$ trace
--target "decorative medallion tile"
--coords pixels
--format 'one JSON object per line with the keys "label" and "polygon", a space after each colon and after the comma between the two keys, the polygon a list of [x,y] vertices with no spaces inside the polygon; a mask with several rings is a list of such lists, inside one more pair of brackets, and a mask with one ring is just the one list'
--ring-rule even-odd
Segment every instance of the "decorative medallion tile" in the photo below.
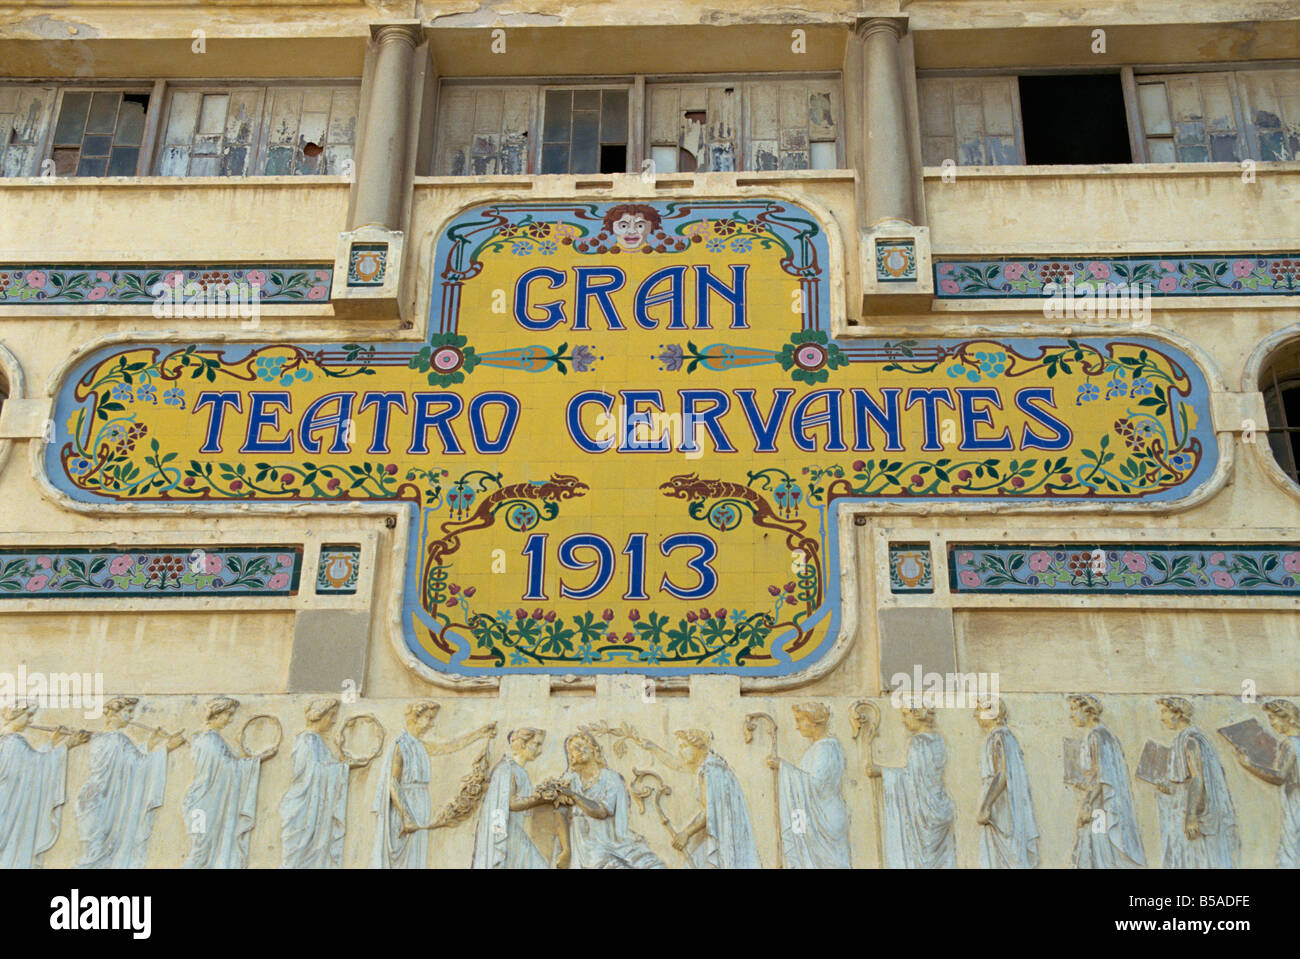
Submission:
{"label": "decorative medallion tile", "polygon": [[369,286],[382,286],[385,279],[388,251],[388,243],[355,243],[350,247],[347,280],[348,287]]}
{"label": "decorative medallion tile", "polygon": [[913,281],[917,280],[917,268],[915,242],[909,239],[902,240],[876,241],[876,261],[877,279],[882,282]]}
{"label": "decorative medallion tile", "polygon": [[928,544],[891,544],[889,546],[889,568],[891,593],[933,593],[934,587],[931,552]]}
{"label": "decorative medallion tile", "polygon": [[321,594],[345,595],[356,593],[359,574],[361,549],[359,545],[322,545],[316,583],[316,593]]}

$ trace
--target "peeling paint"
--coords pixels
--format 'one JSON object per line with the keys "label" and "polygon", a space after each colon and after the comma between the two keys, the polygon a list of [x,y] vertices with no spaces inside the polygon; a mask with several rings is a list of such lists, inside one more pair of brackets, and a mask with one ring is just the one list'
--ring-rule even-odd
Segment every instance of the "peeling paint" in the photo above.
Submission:
{"label": "peeling paint", "polygon": [[99,30],[85,23],[63,19],[46,13],[17,23],[12,27],[13,37],[19,39],[35,38],[48,40],[91,39],[101,36]]}

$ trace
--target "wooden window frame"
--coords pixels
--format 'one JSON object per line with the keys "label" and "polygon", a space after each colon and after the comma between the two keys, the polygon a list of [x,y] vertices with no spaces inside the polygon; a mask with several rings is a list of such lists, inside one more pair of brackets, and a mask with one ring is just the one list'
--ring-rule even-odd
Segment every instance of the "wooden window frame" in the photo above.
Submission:
{"label": "wooden window frame", "polygon": [[[171,94],[179,89],[218,93],[237,89],[257,88],[272,93],[276,88],[291,87],[316,88],[354,87],[360,93],[361,81],[357,78],[294,78],[255,80],[227,80],[220,78],[167,81],[130,78],[98,81],[65,82],[60,79],[24,78],[3,83],[53,88],[54,92],[49,122],[39,145],[40,165],[53,158],[54,139],[63,106],[64,94],[74,92],[112,92],[148,94],[149,100],[134,178],[159,178],[159,174],[153,172],[161,150],[165,125],[171,114]],[[266,148],[264,133],[270,96],[264,96],[250,168],[259,171],[264,165]],[[264,177],[260,172],[222,179],[254,179]],[[340,174],[288,174],[295,177],[337,176]],[[103,177],[79,177],[90,181]]]}
{"label": "wooden window frame", "polygon": [[[115,92],[126,94],[148,94],[149,99],[134,177],[148,176],[147,170],[151,167],[151,155],[156,136],[158,117],[161,105],[158,96],[163,81],[123,80],[116,81],[63,83],[55,81],[49,85],[55,86],[55,95],[51,110],[51,118],[40,148],[41,164],[48,160],[52,161],[56,131],[62,113],[64,98],[67,93],[86,92],[92,93]],[[77,177],[73,174],[70,178],[88,180],[109,178],[105,177]]]}
{"label": "wooden window frame", "polygon": [[[359,94],[361,86],[361,80],[301,78],[258,81],[248,80],[231,81],[205,80],[162,81],[163,106],[158,119],[149,170],[154,170],[165,144],[165,132],[171,117],[173,94],[178,91],[197,92],[201,95],[226,93],[231,91],[254,89],[262,91],[259,114],[250,151],[249,170],[260,171],[264,169],[269,145],[266,126],[270,121],[269,113],[275,90],[289,87],[308,88],[323,88],[355,87]],[[235,176],[221,176],[220,179],[241,179],[288,176],[296,177],[337,176],[341,174],[266,174],[261,171]],[[355,135],[360,129],[359,122],[354,130],[353,159],[357,145]],[[151,172],[143,175],[162,176]],[[360,100],[358,100],[358,118],[360,113]]]}
{"label": "wooden window frame", "polygon": [[[534,92],[527,157],[527,172],[522,174],[499,174],[503,176],[540,176],[541,155],[546,91],[588,88],[610,89],[627,87],[629,93],[627,173],[639,173],[650,154],[650,118],[646,110],[650,92],[647,88],[656,85],[713,85],[728,84],[741,87],[767,82],[806,82],[827,81],[836,85],[833,109],[836,128],[836,170],[846,170],[848,147],[845,137],[845,102],[842,73],[838,71],[807,71],[716,74],[644,74],[591,77],[582,76],[442,78],[439,87],[458,88],[521,86],[531,88]],[[749,174],[765,173],[776,177],[801,170],[751,171],[744,168],[750,143],[749,110],[742,104],[738,141],[740,162],[735,172]],[[445,144],[443,140],[443,116],[440,97],[440,107],[434,119],[434,145],[431,169],[437,171]],[[595,174],[564,174],[574,176],[599,176]],[[452,174],[432,173],[436,176],[456,176]]]}
{"label": "wooden window frame", "polygon": [[[1237,74],[1262,72],[1269,70],[1300,70],[1300,59],[1278,61],[1236,61],[1189,64],[1136,64],[1119,67],[1119,71],[1133,164],[1150,163],[1137,86],[1143,80],[1201,73],[1220,73],[1229,76],[1234,113],[1244,160],[1249,159],[1261,163],[1297,161],[1262,161],[1255,125],[1247,115]],[[1056,67],[917,70],[917,83],[926,78],[948,79],[1008,76],[1018,79],[1023,76],[1099,73],[1113,73],[1114,67],[1063,69]],[[1023,123],[1017,95],[1015,125],[1023,159]],[[1201,166],[1200,162],[1174,161],[1181,166]]]}

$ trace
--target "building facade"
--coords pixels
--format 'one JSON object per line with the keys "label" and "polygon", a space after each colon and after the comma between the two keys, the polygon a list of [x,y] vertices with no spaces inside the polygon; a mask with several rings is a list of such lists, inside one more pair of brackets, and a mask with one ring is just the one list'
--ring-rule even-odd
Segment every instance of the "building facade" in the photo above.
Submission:
{"label": "building facade", "polygon": [[760,12],[742,4],[531,3],[15,4],[0,7],[0,480],[0,814],[17,821],[0,855],[6,866],[981,867],[1300,866],[1300,322],[1300,14],[1269,3],[1100,3],[1083,12],[1035,0],[809,4]]}

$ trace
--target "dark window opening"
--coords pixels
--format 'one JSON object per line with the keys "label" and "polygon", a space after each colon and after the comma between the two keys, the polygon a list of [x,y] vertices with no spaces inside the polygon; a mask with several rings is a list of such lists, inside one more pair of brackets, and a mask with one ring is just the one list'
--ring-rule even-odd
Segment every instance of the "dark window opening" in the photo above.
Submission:
{"label": "dark window opening", "polygon": [[1121,80],[1118,74],[1087,74],[1058,76],[1023,76],[1018,79],[1026,163],[1030,165],[1131,163],[1132,159]]}
{"label": "dark window opening", "polygon": [[1268,419],[1267,438],[1275,459],[1284,472],[1295,482],[1300,483],[1300,344],[1292,344],[1270,362],[1263,371],[1260,384]]}
{"label": "dark window opening", "polygon": [[627,171],[627,145],[617,145],[603,144],[600,149],[600,167],[599,172],[603,174],[616,173],[622,173]]}

